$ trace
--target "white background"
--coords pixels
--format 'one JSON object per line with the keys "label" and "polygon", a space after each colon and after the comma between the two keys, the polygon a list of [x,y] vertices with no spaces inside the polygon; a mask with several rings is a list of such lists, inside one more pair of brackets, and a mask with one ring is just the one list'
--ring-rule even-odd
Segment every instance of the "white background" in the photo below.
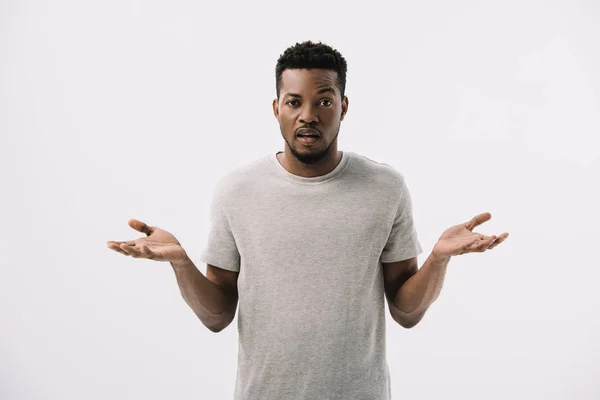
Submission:
{"label": "white background", "polygon": [[0,223],[0,399],[231,399],[237,360],[237,319],[219,335],[208,331],[182,301],[170,264],[125,257],[106,248],[106,240],[128,240],[141,236],[127,225],[128,218],[136,218],[174,233],[203,273],[206,267],[196,260],[208,237],[210,200],[216,179],[234,167],[284,148],[270,104],[275,95],[275,62],[286,47],[305,40],[323,41],[339,50],[348,61],[349,112],[340,132],[339,147],[394,166],[405,175],[413,198],[415,221],[424,250],[420,266],[443,230],[488,210],[493,218],[475,231],[490,235],[510,232],[508,240],[492,251],[455,257],[450,262],[443,292],[419,325],[407,331],[388,318],[387,340],[393,399],[600,399],[600,315],[598,238],[600,99],[600,5],[596,1],[531,2],[405,2],[399,3],[293,2],[109,1],[0,1]]}

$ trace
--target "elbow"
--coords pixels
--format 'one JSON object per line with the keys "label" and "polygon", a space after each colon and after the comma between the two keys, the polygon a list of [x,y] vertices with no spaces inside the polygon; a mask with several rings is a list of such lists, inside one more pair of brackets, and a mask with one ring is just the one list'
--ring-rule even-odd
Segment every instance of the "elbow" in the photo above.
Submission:
{"label": "elbow", "polygon": [[421,320],[413,320],[409,321],[398,321],[399,325],[406,329],[410,329],[416,326],[420,321]]}
{"label": "elbow", "polygon": [[222,331],[225,327],[225,325],[224,324],[220,322],[216,323],[206,323],[206,321],[202,321],[201,319],[201,321],[208,330],[214,333],[218,333]]}
{"label": "elbow", "polygon": [[208,326],[207,327],[210,331],[214,333],[218,333],[222,331],[225,328],[221,328]]}
{"label": "elbow", "polygon": [[406,329],[410,329],[414,327],[424,318],[425,312],[419,314],[413,315],[407,314],[397,315],[399,314],[393,315],[393,319],[401,326]]}
{"label": "elbow", "polygon": [[214,333],[218,333],[225,329],[226,327],[230,325],[234,318],[235,314],[227,313],[228,314],[223,314],[220,319],[219,319],[215,322],[210,324],[205,322],[201,318],[201,321],[210,331]]}
{"label": "elbow", "polygon": [[228,324],[216,324],[214,325],[204,324],[208,330],[209,330],[214,333],[218,333],[220,332],[227,327]]}

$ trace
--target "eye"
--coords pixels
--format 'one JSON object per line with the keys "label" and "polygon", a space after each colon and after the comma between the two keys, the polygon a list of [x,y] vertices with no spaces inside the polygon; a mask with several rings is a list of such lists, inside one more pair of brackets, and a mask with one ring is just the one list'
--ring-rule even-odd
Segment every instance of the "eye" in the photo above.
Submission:
{"label": "eye", "polygon": [[[327,99],[322,99],[320,103],[327,107],[331,106],[332,104],[331,100]],[[327,103],[328,104],[323,104],[323,103]]]}
{"label": "eye", "polygon": [[[292,106],[293,108],[296,104],[297,105],[298,100],[294,99],[290,100],[289,99],[286,103],[286,104]],[[293,103],[295,104],[292,104]]]}

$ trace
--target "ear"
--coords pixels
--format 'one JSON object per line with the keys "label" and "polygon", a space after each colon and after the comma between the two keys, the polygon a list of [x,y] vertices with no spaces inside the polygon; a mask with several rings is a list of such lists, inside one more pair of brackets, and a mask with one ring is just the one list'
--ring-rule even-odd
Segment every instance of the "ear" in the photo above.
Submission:
{"label": "ear", "polygon": [[346,97],[345,95],[342,101],[342,111],[340,120],[343,120],[348,110],[348,106],[349,102],[347,95]]}
{"label": "ear", "polygon": [[273,113],[276,119],[278,119],[279,112],[278,107],[278,103],[279,103],[277,98],[276,97],[273,101],[272,105],[273,109]]}

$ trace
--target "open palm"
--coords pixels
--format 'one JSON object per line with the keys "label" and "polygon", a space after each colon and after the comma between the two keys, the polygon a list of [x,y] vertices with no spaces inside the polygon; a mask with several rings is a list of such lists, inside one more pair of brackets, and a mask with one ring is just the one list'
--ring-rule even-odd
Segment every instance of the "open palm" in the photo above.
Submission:
{"label": "open palm", "polygon": [[124,255],[136,258],[145,258],[160,261],[166,261],[175,262],[183,260],[187,257],[186,251],[182,248],[180,243],[171,233],[159,228],[149,226],[143,222],[135,219],[128,220],[129,226],[138,231],[146,234],[148,236],[128,241],[108,241],[107,246],[111,249]]}
{"label": "open palm", "polygon": [[487,212],[476,216],[466,223],[456,225],[449,228],[441,235],[432,252],[440,256],[450,256],[459,255],[472,252],[482,252],[493,248],[505,240],[510,235],[506,232],[498,236],[494,235],[488,236],[471,231],[477,226],[491,219],[491,214]]}

